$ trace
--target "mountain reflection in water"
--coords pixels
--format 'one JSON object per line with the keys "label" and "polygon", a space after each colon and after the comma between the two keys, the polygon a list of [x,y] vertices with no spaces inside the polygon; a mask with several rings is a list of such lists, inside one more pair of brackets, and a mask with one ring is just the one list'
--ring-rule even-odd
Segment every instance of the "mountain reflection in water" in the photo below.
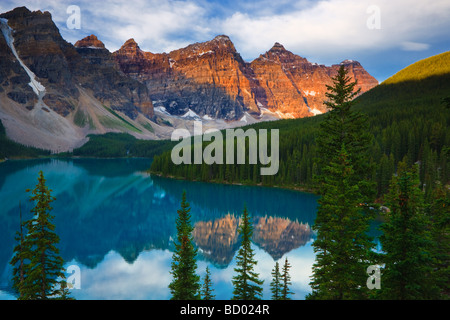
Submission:
{"label": "mountain reflection in water", "polygon": [[150,159],[86,159],[50,160],[37,160],[7,161],[0,165],[0,286],[0,298],[11,295],[11,268],[9,264],[15,244],[14,237],[19,225],[19,201],[24,219],[29,219],[32,206],[26,189],[33,189],[37,183],[38,172],[42,170],[56,200],[53,204],[55,231],[60,237],[59,249],[66,265],[75,264],[81,267],[82,285],[80,290],[72,290],[76,299],[169,299],[170,265],[176,234],[175,224],[183,190],[187,191],[187,199],[191,207],[191,221],[194,227],[194,239],[199,249],[198,260],[198,273],[203,276],[206,266],[210,266],[217,299],[230,299],[232,290],[231,281],[235,265],[234,258],[241,242],[237,232],[238,222],[245,205],[253,218],[253,245],[258,262],[257,269],[265,280],[265,296],[270,297],[270,273],[276,261],[287,255],[292,265],[293,290],[297,292],[295,299],[302,299],[309,289],[308,285],[314,256],[311,245],[313,237],[310,227],[314,222],[318,196],[294,191],[271,188],[214,184],[174,180],[151,176],[144,172],[150,165]]}

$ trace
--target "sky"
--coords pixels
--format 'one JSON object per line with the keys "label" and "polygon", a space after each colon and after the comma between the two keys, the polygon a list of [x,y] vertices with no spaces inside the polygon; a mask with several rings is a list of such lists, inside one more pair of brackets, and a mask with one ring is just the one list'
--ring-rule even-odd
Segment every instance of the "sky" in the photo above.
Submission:
{"label": "sky", "polygon": [[249,62],[268,51],[278,41],[288,50],[307,59],[311,62],[328,65],[336,64],[346,59],[359,61],[368,72],[381,82],[405,67],[419,60],[450,50],[450,0],[327,0],[323,1],[309,0],[253,0],[249,1],[235,0],[218,1],[214,0],[129,0],[125,1],[117,0],[94,1],[90,0],[1,0],[0,12],[5,12],[24,5],[31,10],[49,11],[65,40],[73,43],[86,36],[95,34],[111,52],[118,50],[127,39],[134,38],[142,50],[156,53],[167,52],[184,47],[192,43],[208,41],[221,34],[228,35],[243,58]]}

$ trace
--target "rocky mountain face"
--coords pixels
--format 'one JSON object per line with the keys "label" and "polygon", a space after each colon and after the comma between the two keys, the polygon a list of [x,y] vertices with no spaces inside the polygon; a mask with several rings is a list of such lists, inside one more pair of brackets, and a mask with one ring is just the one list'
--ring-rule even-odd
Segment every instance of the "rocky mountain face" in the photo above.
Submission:
{"label": "rocky mountain face", "polygon": [[377,85],[378,81],[374,78],[356,61],[346,60],[339,64],[328,67],[309,62],[305,59],[285,49],[281,44],[277,43],[267,52],[250,63],[244,61],[228,37],[221,35],[210,41],[190,45],[184,48],[167,53],[155,54],[141,50],[133,39],[128,40],[113,56],[124,73],[147,84],[155,107],[163,107],[172,115],[182,115],[192,110],[201,117],[207,117],[229,120],[238,120],[247,112],[254,117],[258,117],[267,112],[275,114],[280,118],[295,118],[311,116],[326,112],[326,106],[322,103],[325,99],[326,85],[330,85],[341,64],[347,67],[351,78],[358,81],[356,88],[364,92]]}
{"label": "rocky mountain face", "polygon": [[156,54],[142,51],[133,39],[128,40],[119,50],[113,53],[114,58],[118,61],[122,71],[134,78],[146,83],[155,107],[164,107],[171,115],[182,115],[192,110],[198,115],[229,120],[236,120],[243,116],[245,111],[260,113],[254,99],[259,88],[252,76],[252,71],[239,55],[230,39],[226,36],[218,36],[211,41],[193,44],[185,48],[173,51],[169,53]]}
{"label": "rocky mountain face", "polygon": [[358,87],[364,92],[379,84],[357,61],[347,60],[329,67],[313,63],[285,49],[282,45],[277,43],[268,51],[251,62],[244,61],[228,36],[220,35],[209,41],[198,43],[167,53],[154,53],[143,51],[133,39],[127,40],[119,50],[111,53],[95,35],[91,35],[72,44],[63,39],[49,12],[32,11],[22,7],[0,15],[0,118],[9,137],[17,142],[58,152],[71,150],[83,144],[90,133],[126,132],[143,139],[169,139],[174,128],[191,126],[193,120],[202,120],[205,128],[223,129],[262,121],[313,116],[327,111],[324,105],[326,88],[342,63],[347,67],[352,78],[358,81]]}
{"label": "rocky mountain face", "polygon": [[[252,241],[262,249],[271,255],[274,260],[278,260],[285,254],[296,248],[303,246],[312,239],[312,231],[309,225],[285,218],[277,217],[253,217],[253,234]],[[195,224],[193,232],[193,237],[196,244],[200,249],[203,256],[220,266],[226,266],[231,262],[240,245],[240,239],[238,231],[240,218],[230,214],[224,217],[213,221],[200,221]]]}
{"label": "rocky mountain face", "polygon": [[66,151],[83,144],[87,133],[102,133],[113,130],[121,130],[126,124],[117,115],[117,111],[133,121],[140,117],[150,120],[153,115],[153,108],[147,87],[138,81],[123,74],[118,68],[110,53],[98,39],[86,39],[77,47],[65,41],[61,36],[49,12],[31,12],[25,6],[0,15],[1,30],[0,39],[0,102],[0,116],[9,136],[18,142],[56,151]]}

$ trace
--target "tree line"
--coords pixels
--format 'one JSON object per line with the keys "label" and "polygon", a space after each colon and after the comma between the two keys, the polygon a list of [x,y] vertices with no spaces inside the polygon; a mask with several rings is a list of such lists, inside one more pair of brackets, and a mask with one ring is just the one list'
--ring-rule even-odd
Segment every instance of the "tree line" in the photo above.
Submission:
{"label": "tree line", "polygon": [[[400,162],[405,162],[410,166],[416,163],[419,165],[419,180],[425,191],[425,198],[429,200],[433,190],[439,184],[447,184],[450,180],[450,121],[448,103],[448,90],[449,76],[445,77],[425,79],[418,82],[397,83],[386,85],[382,84],[358,97],[354,101],[354,110],[367,115],[364,132],[370,136],[368,161],[371,165],[367,178],[375,183],[377,201],[382,202],[388,190],[391,177],[397,172]],[[204,164],[176,165],[172,163],[170,151],[155,156],[149,172],[165,176],[191,180],[271,186],[279,186],[304,189],[316,192],[319,188],[314,177],[321,173],[322,167],[320,161],[315,161],[320,157],[317,142],[321,129],[320,125],[328,116],[324,114],[316,117],[259,123],[244,128],[280,129],[279,151],[280,165],[278,173],[273,176],[260,176],[260,164],[250,164],[247,157],[244,164],[237,165],[217,164]],[[224,155],[226,146],[226,141],[224,141]],[[203,150],[208,143],[204,142]]]}
{"label": "tree line", "polygon": [[[425,147],[420,152],[435,160],[420,162],[408,156],[416,146],[415,134],[409,135],[409,148],[401,150],[402,142],[392,143],[391,148],[396,148],[399,153],[392,152],[384,165],[389,169],[384,172],[383,184],[373,176],[377,166],[373,159],[375,136],[368,131],[368,117],[354,109],[355,82],[351,82],[346,70],[342,67],[327,90],[329,111],[320,122],[320,129],[316,134],[314,165],[318,165],[310,174],[320,196],[317,215],[313,228],[317,234],[313,245],[316,256],[310,284],[311,292],[306,298],[311,300],[376,299],[449,299],[449,223],[450,191],[446,183],[445,165],[448,161],[442,142],[446,139],[434,139],[434,148],[424,139]],[[251,259],[251,253],[244,239],[237,257],[237,274],[233,279],[235,299],[255,299],[259,297],[261,283],[251,268],[256,262]],[[382,221],[380,242],[382,247],[382,252],[376,252],[374,240],[368,236],[369,225],[375,218],[373,199],[380,195],[380,187],[386,188],[383,201],[385,205],[380,217]],[[380,266],[381,287],[377,290],[367,285],[368,271],[372,266]],[[250,175],[252,171],[239,166],[232,167],[222,166],[223,179],[231,179],[244,172]],[[189,170],[189,175],[203,174],[207,176],[214,170],[213,166],[205,172],[196,170],[202,166],[180,166],[179,170]],[[246,209],[244,212],[243,222],[240,228],[241,235],[249,232],[245,223]],[[434,137],[444,137],[442,127],[436,126]],[[273,272],[275,283],[278,276],[276,265]],[[170,160],[163,163],[170,172]],[[426,185],[421,178],[431,182],[432,187]],[[431,149],[441,146],[439,157],[437,151]],[[246,267],[241,266],[242,261],[248,262]],[[156,162],[165,158],[163,154]]]}
{"label": "tree line", "polygon": [[[424,167],[432,167],[423,173],[424,164],[405,156],[398,162],[389,177],[384,198],[385,207],[380,215],[382,219],[380,240],[382,251],[376,252],[373,240],[368,235],[369,223],[374,220],[373,200],[379,193],[379,183],[373,177],[374,168],[378,165],[372,160],[374,135],[368,131],[368,117],[354,109],[355,82],[351,82],[343,66],[328,87],[328,106],[330,110],[321,121],[315,144],[317,171],[312,172],[312,178],[320,196],[316,220],[313,227],[317,235],[313,245],[316,256],[311,279],[311,292],[306,299],[449,299],[449,240],[450,192],[444,172],[445,166],[435,167],[427,161]],[[37,204],[32,210],[33,218],[20,224],[13,259],[13,284],[19,295],[19,299],[69,299],[62,269],[62,261],[55,246],[59,240],[52,223],[51,204],[55,199],[45,184],[45,178],[40,171],[37,185],[29,199]],[[196,255],[197,251],[193,242],[190,220],[190,208],[184,192],[176,223],[177,233],[171,268],[172,282],[168,285],[173,299],[214,299],[209,268],[202,284],[197,273]],[[239,228],[241,246],[236,257],[235,275],[232,280],[234,289],[232,299],[241,300],[262,299],[262,281],[254,270],[256,263],[251,245],[252,227],[245,206]],[[291,297],[289,266],[287,259],[281,273],[279,264],[275,264],[272,274],[271,290],[273,299]],[[368,268],[375,265],[381,265],[381,289],[373,290],[366,285]],[[446,152],[443,146],[437,158],[430,152],[430,158],[438,159]],[[424,179],[431,179],[432,187],[423,183]],[[438,126],[435,130],[438,138],[441,131]],[[440,139],[435,139],[436,145],[440,145]]]}

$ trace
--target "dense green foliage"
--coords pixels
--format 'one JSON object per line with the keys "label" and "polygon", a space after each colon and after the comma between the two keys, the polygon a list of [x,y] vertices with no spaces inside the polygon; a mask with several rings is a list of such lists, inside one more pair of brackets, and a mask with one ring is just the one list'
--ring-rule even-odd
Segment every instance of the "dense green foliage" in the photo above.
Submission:
{"label": "dense green foliage", "polygon": [[254,258],[254,252],[251,246],[251,240],[253,232],[253,228],[251,223],[249,214],[245,206],[239,227],[239,234],[241,238],[241,246],[236,257],[236,267],[234,270],[236,273],[232,280],[233,286],[233,300],[259,300],[262,296],[262,289],[263,280],[259,280],[259,275],[254,270],[254,266],[258,263]]}
{"label": "dense green foliage", "polygon": [[366,210],[364,205],[371,195],[371,185],[367,183],[368,161],[367,152],[371,138],[366,134],[366,117],[352,110],[355,83],[351,81],[342,65],[333,81],[333,86],[328,87],[328,102],[329,110],[320,126],[321,130],[317,140],[318,161],[321,165],[321,169],[317,176],[317,180],[319,191],[322,196],[318,201],[319,205],[314,226],[317,236],[313,244],[316,255],[316,261],[313,266],[313,272],[311,284],[312,292],[309,298],[318,299],[361,299],[367,295],[365,287],[360,284],[364,283],[365,271],[370,264],[369,255],[374,245],[367,235],[372,217],[368,214],[372,210]]}
{"label": "dense green foliage", "polygon": [[157,140],[140,140],[131,135],[123,133],[108,133],[101,135],[89,135],[89,141],[79,148],[74,150],[70,155],[82,157],[143,157],[150,158],[173,147],[174,143],[170,141],[166,140],[161,141]]}
{"label": "dense green foliage", "polygon": [[385,265],[382,275],[381,297],[387,299],[409,300],[438,298],[435,282],[432,273],[432,257],[430,228],[431,224],[430,218],[425,212],[425,205],[422,191],[419,187],[418,170],[417,165],[412,169],[407,169],[404,163],[399,168],[398,175],[393,176],[386,202],[390,209],[385,215],[386,222],[381,226],[383,233],[380,238],[384,253],[382,259]]}
{"label": "dense green foliage", "polygon": [[[20,230],[17,238],[18,244],[14,250],[14,255],[11,261],[13,268],[13,286],[18,293],[20,300],[53,299],[68,298],[65,284],[61,285],[65,278],[63,270],[63,260],[59,254],[59,250],[56,246],[59,242],[59,236],[54,232],[55,226],[51,223],[54,217],[49,213],[52,209],[51,204],[56,198],[51,195],[51,191],[45,184],[46,181],[41,170],[40,171],[37,184],[35,189],[31,191],[30,201],[34,202],[35,206],[31,211],[34,217],[24,222],[20,221]],[[27,233],[23,230],[27,228]]]}
{"label": "dense green foliage", "polygon": [[433,270],[432,275],[434,278],[435,284],[437,287],[439,297],[445,297],[448,299],[450,296],[450,284],[449,280],[450,270],[450,189],[444,186],[440,185],[434,190],[428,205],[426,204],[425,211],[431,221],[432,228],[430,228],[430,234],[432,245],[431,251],[433,260],[432,262]]}
{"label": "dense green foliage", "polygon": [[196,274],[197,264],[196,260],[197,250],[194,245],[192,234],[193,228],[190,221],[191,217],[190,212],[190,206],[186,199],[186,192],[183,192],[181,204],[181,208],[177,211],[178,217],[176,222],[177,234],[177,238],[175,242],[175,248],[172,259],[171,270],[172,280],[169,286],[170,291],[172,296],[170,300],[196,300],[200,299],[200,277]]}
{"label": "dense green foliage", "polygon": [[[450,96],[450,73],[442,73],[434,71],[434,75],[419,80],[407,80],[405,75],[395,81],[387,81],[356,98],[354,108],[367,116],[367,130],[372,139],[369,151],[370,156],[368,164],[370,169],[367,173],[371,181],[375,183],[377,196],[382,197],[387,191],[392,174],[396,171],[399,162],[405,159],[409,165],[419,161],[420,169],[420,181],[425,187],[426,197],[430,196],[432,190],[438,181],[446,185],[450,180],[450,132],[448,128],[450,124],[450,114],[444,99]],[[170,151],[155,157],[150,171],[167,176],[195,180],[230,183],[260,184],[270,186],[281,186],[314,190],[315,186],[313,176],[320,172],[320,164],[316,162],[317,152],[316,139],[320,129],[320,124],[325,118],[326,114],[308,118],[289,120],[282,120],[251,125],[242,129],[280,129],[279,147],[280,153],[280,168],[275,176],[260,176],[260,165],[245,164],[235,165],[218,164],[174,165],[170,158]],[[449,54],[433,58],[450,64]],[[407,74],[413,74],[415,69],[421,69],[421,63],[417,66],[412,65]]]}

